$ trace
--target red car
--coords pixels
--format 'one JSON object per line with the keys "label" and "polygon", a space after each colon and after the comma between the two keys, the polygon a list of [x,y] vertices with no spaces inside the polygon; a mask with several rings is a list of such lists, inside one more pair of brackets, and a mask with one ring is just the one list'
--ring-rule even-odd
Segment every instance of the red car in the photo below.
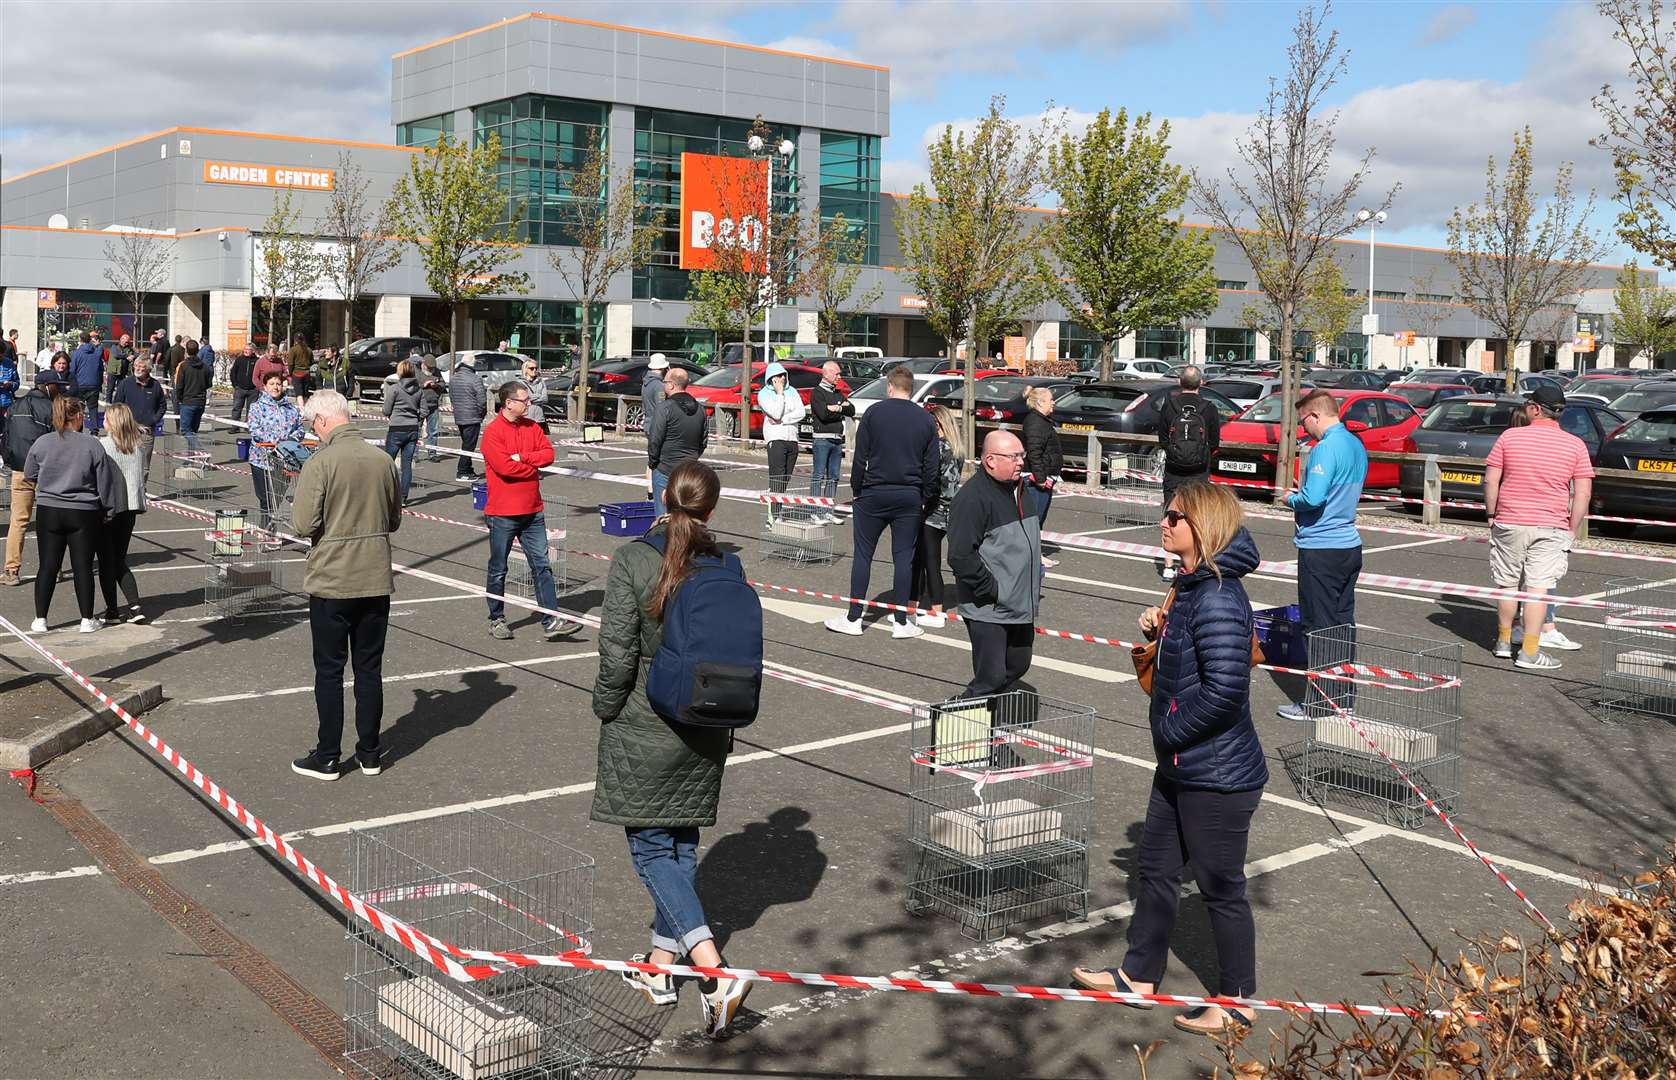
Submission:
{"label": "red car", "polygon": [[[690,385],[689,392],[703,403],[711,417],[711,431],[731,438],[737,434],[741,367],[736,364],[714,370]],[[822,380],[821,368],[792,363],[782,363],[788,374],[789,385],[798,392],[807,407],[812,391]],[[765,364],[758,362],[753,365],[752,387],[751,438],[760,438],[762,431],[762,413],[757,409],[755,395],[763,388]]]}
{"label": "red car", "polygon": [[[1255,403],[1237,418],[1220,425],[1221,449],[1212,457],[1212,480],[1238,480],[1274,483],[1277,451],[1230,446],[1233,442],[1277,447],[1283,398],[1273,393]],[[1421,416],[1411,403],[1392,393],[1364,390],[1333,390],[1329,391],[1339,404],[1341,422],[1371,451],[1401,452],[1408,436],[1419,426]],[[1394,461],[1371,460],[1365,489],[1399,487],[1399,464]],[[1300,425],[1297,436],[1301,443],[1308,438]]]}

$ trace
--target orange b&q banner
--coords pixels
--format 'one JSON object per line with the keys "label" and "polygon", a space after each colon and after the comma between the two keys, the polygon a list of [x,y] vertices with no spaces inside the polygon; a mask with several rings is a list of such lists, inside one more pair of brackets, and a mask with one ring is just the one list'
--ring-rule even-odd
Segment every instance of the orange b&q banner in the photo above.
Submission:
{"label": "orange b&q banner", "polygon": [[766,161],[683,152],[680,204],[680,269],[710,270],[718,267],[717,249],[741,251],[745,258],[742,270],[759,273],[767,220],[768,165]]}

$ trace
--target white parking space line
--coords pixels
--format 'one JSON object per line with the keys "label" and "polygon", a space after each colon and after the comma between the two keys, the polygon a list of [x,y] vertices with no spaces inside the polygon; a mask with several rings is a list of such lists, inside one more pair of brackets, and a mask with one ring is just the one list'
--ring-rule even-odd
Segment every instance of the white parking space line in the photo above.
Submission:
{"label": "white parking space line", "polygon": [[203,533],[205,526],[200,526],[195,528],[188,527],[141,530],[136,530],[135,535],[160,535],[194,533]]}
{"label": "white parking space line", "polygon": [[41,871],[7,874],[0,874],[0,886],[29,884],[91,876],[97,876],[102,872],[98,866],[89,864],[60,871]]}
{"label": "white parking space line", "polygon": [[1644,587],[1651,588],[1676,584],[1676,577],[1668,580],[1636,584],[1638,585],[1619,587],[1582,595],[1575,599],[1597,600],[1636,591]]}
{"label": "white parking space line", "polygon": [[1415,548],[1434,545],[1443,543],[1456,542],[1466,539],[1465,537],[1447,536],[1449,537],[1434,537],[1426,539],[1371,548],[1364,548],[1364,554],[1371,554],[1379,552]]}
{"label": "white parking space line", "polygon": [[[183,571],[193,571],[202,572],[208,564],[194,560],[179,564],[173,564],[161,566],[132,568],[131,572],[137,574],[160,572]],[[306,559],[281,559],[277,562],[284,564],[298,564],[306,562]]]}
{"label": "white parking space line", "polygon": [[1104,528],[1100,529],[1074,532],[1065,535],[1074,537],[1090,537],[1113,533],[1128,532],[1146,529],[1157,529],[1156,525],[1130,525]]}
{"label": "white parking space line", "polygon": [[[444,678],[474,673],[532,667],[598,657],[597,651],[534,658],[526,660],[383,676],[384,684],[436,678]],[[302,686],[240,693],[183,701],[184,705],[208,705],[314,692],[313,684]]]}

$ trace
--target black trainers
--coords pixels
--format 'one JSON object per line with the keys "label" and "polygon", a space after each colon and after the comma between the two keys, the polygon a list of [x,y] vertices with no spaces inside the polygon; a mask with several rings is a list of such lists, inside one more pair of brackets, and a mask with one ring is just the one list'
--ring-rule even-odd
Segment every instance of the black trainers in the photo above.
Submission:
{"label": "black trainers", "polygon": [[304,757],[293,761],[292,768],[295,773],[323,781],[334,781],[340,777],[339,760],[337,756],[324,757],[317,750]]}
{"label": "black trainers", "polygon": [[543,630],[547,640],[552,641],[581,629],[582,623],[575,621],[557,617],[549,617],[543,621]]}
{"label": "black trainers", "polygon": [[361,773],[367,776],[378,776],[382,771],[382,757],[381,752],[374,752],[370,754],[358,751],[356,755],[356,763]]}

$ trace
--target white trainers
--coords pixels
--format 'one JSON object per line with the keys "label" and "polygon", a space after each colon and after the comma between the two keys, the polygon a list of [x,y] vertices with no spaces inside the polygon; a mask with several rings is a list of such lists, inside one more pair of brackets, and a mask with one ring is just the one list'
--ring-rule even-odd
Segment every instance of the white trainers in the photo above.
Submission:
{"label": "white trainers", "polygon": [[99,631],[103,625],[98,618],[80,619],[79,632],[83,634],[90,634]]}
{"label": "white trainers", "polygon": [[744,979],[717,979],[716,990],[700,995],[707,1035],[718,1037],[731,1025],[750,990],[751,983]]}
{"label": "white trainers", "polygon": [[1582,645],[1569,639],[1565,634],[1557,628],[1542,631],[1539,641],[1541,648],[1562,651],[1576,651],[1581,649]]}
{"label": "white trainers", "polygon": [[30,632],[36,634],[43,634],[48,632],[48,624],[44,618],[37,618],[32,621],[30,628]]}
{"label": "white trainers", "polygon": [[920,626],[913,622],[897,622],[893,624],[892,633],[893,638],[901,639],[916,638],[924,635],[925,631]]}
{"label": "white trainers", "polygon": [[1515,667],[1537,670],[1556,670],[1562,667],[1562,663],[1543,652],[1539,651],[1535,655],[1528,656],[1521,650],[1514,661]]}
{"label": "white trainers", "polygon": [[1513,658],[1514,650],[1511,640],[1505,641],[1498,640],[1493,647],[1493,656],[1497,659],[1509,660]]}
{"label": "white trainers", "polygon": [[[619,973],[623,982],[643,995],[653,1006],[666,1006],[676,1004],[678,996],[678,989],[673,977],[666,973],[652,974],[635,971],[627,971]],[[641,953],[632,955],[631,962],[646,962],[648,954]]]}
{"label": "white trainers", "polygon": [[850,620],[846,615],[839,615],[825,620],[824,624],[827,629],[834,632],[851,636],[861,636],[864,630],[861,619]]}
{"label": "white trainers", "polygon": [[919,626],[930,629],[937,629],[945,627],[947,622],[946,614],[920,614],[915,616],[914,622]]}

